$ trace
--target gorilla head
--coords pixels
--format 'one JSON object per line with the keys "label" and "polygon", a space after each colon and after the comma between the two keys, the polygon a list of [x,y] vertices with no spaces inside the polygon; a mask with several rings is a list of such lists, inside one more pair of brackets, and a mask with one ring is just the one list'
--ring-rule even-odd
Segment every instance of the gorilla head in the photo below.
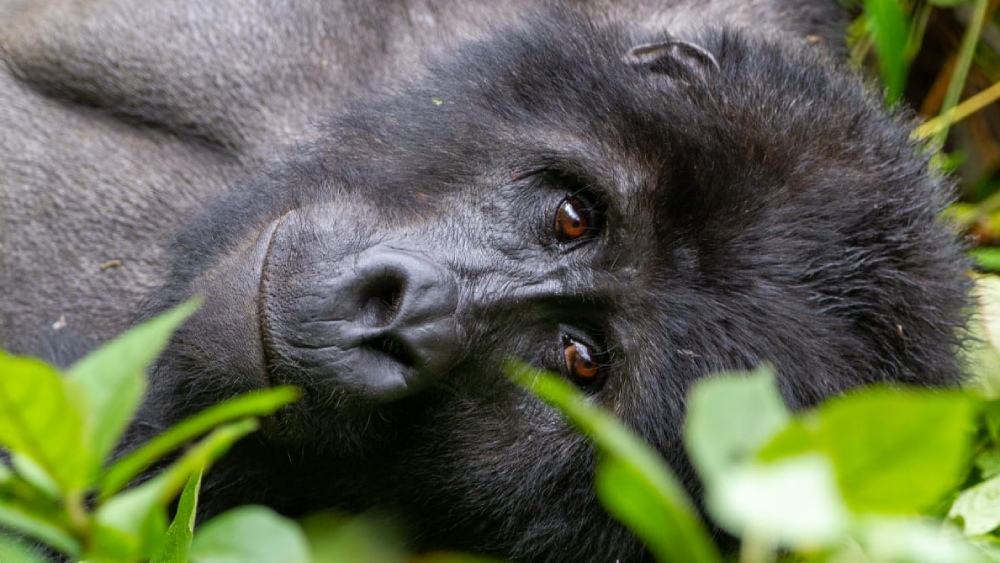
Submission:
{"label": "gorilla head", "polygon": [[153,375],[153,388],[137,428],[151,431],[236,392],[285,383],[301,386],[305,397],[214,469],[204,488],[208,513],[241,502],[263,502],[293,514],[322,507],[387,509],[406,521],[418,546],[464,548],[527,560],[636,560],[643,553],[633,538],[604,514],[591,493],[593,450],[558,415],[507,381],[501,366],[511,356],[564,375],[654,445],[693,486],[679,441],[685,392],[694,380],[717,371],[775,363],[786,399],[797,408],[868,381],[945,385],[959,379],[953,354],[967,292],[961,248],[937,218],[947,192],[908,137],[908,123],[808,43],[774,42],[731,30],[707,30],[672,36],[595,25],[559,13],[467,45],[393,93],[354,102],[324,123],[322,136],[240,186],[194,221],[175,244],[171,280],[148,301],[148,315],[199,292],[207,296],[205,307],[177,335]]}

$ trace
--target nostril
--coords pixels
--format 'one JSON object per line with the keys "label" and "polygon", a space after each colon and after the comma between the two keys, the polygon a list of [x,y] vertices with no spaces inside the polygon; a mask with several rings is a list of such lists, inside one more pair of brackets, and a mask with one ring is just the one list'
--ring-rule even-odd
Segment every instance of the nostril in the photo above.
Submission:
{"label": "nostril", "polygon": [[360,319],[363,324],[370,327],[383,327],[388,325],[394,320],[401,306],[405,289],[405,280],[397,276],[387,274],[371,278],[362,290],[360,296]]}
{"label": "nostril", "polygon": [[273,381],[329,386],[338,392],[358,393],[379,400],[394,400],[417,391],[444,373],[461,358],[466,337],[460,322],[458,277],[447,266],[418,253],[378,245],[332,262],[300,256],[286,236],[276,238],[275,248],[261,275],[261,313],[262,335]]}
{"label": "nostril", "polygon": [[416,360],[407,348],[395,338],[387,334],[383,334],[367,340],[363,343],[368,347],[388,356],[401,365],[405,367],[415,367]]}

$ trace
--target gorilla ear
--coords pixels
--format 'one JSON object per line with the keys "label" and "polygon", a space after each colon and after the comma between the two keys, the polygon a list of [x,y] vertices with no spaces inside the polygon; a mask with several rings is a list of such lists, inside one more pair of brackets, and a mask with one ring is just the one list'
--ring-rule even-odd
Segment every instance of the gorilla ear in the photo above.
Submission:
{"label": "gorilla ear", "polygon": [[688,81],[703,79],[710,73],[719,72],[720,66],[714,55],[704,48],[691,42],[671,38],[660,42],[639,45],[632,48],[622,57],[623,62],[631,66],[645,69],[651,72],[662,74],[674,79]]}

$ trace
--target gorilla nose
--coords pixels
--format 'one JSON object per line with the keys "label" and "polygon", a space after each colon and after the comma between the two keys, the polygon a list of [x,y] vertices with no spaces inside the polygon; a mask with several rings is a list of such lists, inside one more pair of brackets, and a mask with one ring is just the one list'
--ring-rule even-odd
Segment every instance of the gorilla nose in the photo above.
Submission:
{"label": "gorilla nose", "polygon": [[381,246],[332,262],[306,252],[296,243],[283,251],[280,244],[272,244],[272,256],[265,263],[261,286],[262,336],[272,380],[315,387],[330,385],[380,401],[404,397],[441,374],[460,358],[465,339],[457,319],[458,283],[449,269],[417,253]]}
{"label": "gorilla nose", "polygon": [[461,340],[455,319],[458,296],[457,285],[453,277],[443,268],[421,257],[398,251],[376,251],[374,255],[364,256],[359,259],[342,289],[342,295],[355,305],[353,318],[348,320],[361,345],[395,360],[398,364],[432,372],[448,368]]}

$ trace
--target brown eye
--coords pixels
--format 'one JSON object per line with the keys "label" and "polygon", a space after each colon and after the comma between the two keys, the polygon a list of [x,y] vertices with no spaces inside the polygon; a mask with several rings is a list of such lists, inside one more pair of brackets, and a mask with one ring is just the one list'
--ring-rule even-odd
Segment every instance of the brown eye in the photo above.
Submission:
{"label": "brown eye", "polygon": [[592,225],[589,209],[583,202],[573,197],[567,197],[560,204],[556,214],[554,226],[557,240],[564,242],[573,240],[583,236]]}
{"label": "brown eye", "polygon": [[588,346],[569,337],[563,337],[565,363],[568,374],[573,378],[581,382],[589,382],[595,380],[599,374],[600,370],[600,365]]}

